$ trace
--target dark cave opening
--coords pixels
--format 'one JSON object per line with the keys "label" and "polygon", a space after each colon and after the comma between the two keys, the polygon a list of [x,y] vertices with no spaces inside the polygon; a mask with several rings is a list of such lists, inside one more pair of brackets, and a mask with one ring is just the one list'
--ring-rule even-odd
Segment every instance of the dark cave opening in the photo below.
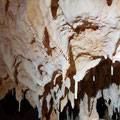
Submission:
{"label": "dark cave opening", "polygon": [[15,92],[15,88],[13,91],[13,94],[11,89],[1,101],[0,99],[0,120],[39,120],[38,117],[38,113],[37,108],[33,108],[30,104],[29,102],[25,97],[25,91],[23,95],[24,96],[20,104],[21,104],[20,109],[20,111],[18,111],[19,107],[19,104],[17,100],[16,101]]}
{"label": "dark cave opening", "polygon": [[72,109],[70,101],[68,99],[68,102],[64,108],[62,112],[60,112],[60,116],[59,120],[70,120],[68,119],[73,120],[79,120],[78,116],[79,110],[79,106],[78,108],[77,104],[75,104],[74,109]]}
{"label": "dark cave opening", "polygon": [[97,103],[96,107],[99,117],[100,118],[105,119],[103,118],[108,117],[106,116],[108,108],[105,103],[105,99],[103,97],[99,97],[101,98],[97,99]]}
{"label": "dark cave opening", "polygon": [[[120,120],[120,113],[119,113],[117,108],[116,107],[113,111],[113,114],[111,119],[110,118],[108,114],[108,108],[106,104],[105,105],[106,100],[102,97],[101,96],[98,100],[97,98],[97,103],[96,107],[99,117],[99,118],[107,120],[115,120]],[[110,105],[111,104],[111,100],[109,98],[108,104]]]}
{"label": "dark cave opening", "polygon": [[117,108],[114,109],[116,110],[113,110],[112,120],[120,120],[120,114]]}

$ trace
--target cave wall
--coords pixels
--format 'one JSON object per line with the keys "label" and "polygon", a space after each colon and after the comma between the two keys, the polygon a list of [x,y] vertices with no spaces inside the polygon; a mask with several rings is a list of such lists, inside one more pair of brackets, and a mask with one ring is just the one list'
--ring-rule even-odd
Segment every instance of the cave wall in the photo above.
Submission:
{"label": "cave wall", "polygon": [[4,98],[9,90],[15,88],[16,90],[16,99],[20,102],[22,99],[22,90],[28,90],[26,97],[34,108],[38,107],[38,117],[42,119],[53,119],[57,120],[67,103],[70,101],[72,109],[77,108],[78,116],[80,120],[85,120],[99,119],[99,117],[96,108],[97,101],[101,96],[101,92],[107,101],[108,102],[111,98],[112,104],[108,105],[110,119],[113,113],[113,108],[119,108],[119,85],[120,49],[120,9],[120,0],[46,0],[0,0],[0,91],[0,99]]}

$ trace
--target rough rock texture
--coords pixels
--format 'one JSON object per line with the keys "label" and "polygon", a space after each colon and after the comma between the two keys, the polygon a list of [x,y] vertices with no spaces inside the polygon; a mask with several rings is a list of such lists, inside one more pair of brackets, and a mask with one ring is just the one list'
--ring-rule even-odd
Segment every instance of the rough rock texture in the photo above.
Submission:
{"label": "rough rock texture", "polygon": [[[75,105],[79,108],[78,118],[73,119],[88,120],[98,120],[99,118],[96,108],[96,103],[98,98],[101,97],[101,90],[107,102],[111,99],[111,105],[107,105],[109,109],[109,117],[111,118],[113,111],[113,108],[120,108],[119,97],[119,86],[117,90],[119,84],[120,50],[120,0],[47,0],[0,0],[0,98],[2,99],[8,91],[9,89],[16,88],[16,97],[19,102],[22,98],[22,90],[28,89],[27,96],[28,100],[34,107],[37,106],[39,112],[38,117],[42,119],[59,119],[60,111],[61,113],[69,100],[73,109]],[[111,108],[112,112],[110,112]]]}

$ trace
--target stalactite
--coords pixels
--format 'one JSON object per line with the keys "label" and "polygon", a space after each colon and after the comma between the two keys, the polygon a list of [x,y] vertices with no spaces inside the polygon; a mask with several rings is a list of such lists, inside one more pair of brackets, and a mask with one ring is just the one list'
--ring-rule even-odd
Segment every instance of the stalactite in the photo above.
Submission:
{"label": "stalactite", "polygon": [[41,113],[42,109],[40,108],[42,108],[41,104],[41,100],[38,100],[38,106],[37,104],[38,112],[38,118],[41,118],[42,116],[42,111]]}
{"label": "stalactite", "polygon": [[93,81],[95,81],[95,76],[93,76]]}
{"label": "stalactite", "polygon": [[[19,102],[19,112],[22,107],[22,98],[25,99],[25,92],[21,93],[21,90],[31,89],[32,95],[29,93],[29,97],[30,104],[34,103],[38,109],[38,118],[45,119],[50,119],[51,110],[55,110],[54,114],[58,115],[58,119],[60,118],[60,114],[66,107],[68,100],[70,100],[72,113],[67,106],[66,112],[67,116],[67,120],[75,119],[74,113],[76,105],[79,112],[79,120],[93,120],[98,119],[98,115],[96,111],[96,102],[98,98],[103,97],[108,108],[108,113],[111,120],[113,112],[120,112],[120,89],[116,86],[120,84],[120,77],[119,73],[120,67],[120,29],[120,0],[82,0],[13,0],[0,0],[0,71],[0,89],[3,93],[1,91],[0,97],[5,95],[8,89],[15,87],[17,92],[16,98]],[[8,75],[7,79],[4,79],[5,77],[4,73]],[[103,91],[103,95],[100,95],[100,91]],[[107,102],[111,99],[111,103]],[[17,85],[14,84],[16,81]]]}
{"label": "stalactite", "polygon": [[60,112],[61,111],[62,112],[64,108],[68,101],[67,94],[63,100],[61,100]]}
{"label": "stalactite", "polygon": [[74,93],[73,93],[70,91],[69,90],[68,99],[69,99],[71,103],[72,108],[73,110],[75,105],[74,102],[74,97],[75,97]]}
{"label": "stalactite", "polygon": [[77,94],[78,88],[78,82],[79,81],[75,80],[75,99],[77,99],[77,96],[78,92]]}
{"label": "stalactite", "polygon": [[47,95],[46,99],[47,103],[47,108],[49,112],[50,109],[50,105],[51,95],[49,95],[51,94]]}
{"label": "stalactite", "polygon": [[70,120],[69,112],[69,108],[67,107],[66,111],[67,119],[68,120]]}
{"label": "stalactite", "polygon": [[104,55],[104,58],[107,59],[109,57],[106,55]]}
{"label": "stalactite", "polygon": [[113,75],[113,66],[111,66],[111,75]]}
{"label": "stalactite", "polygon": [[19,103],[18,111],[20,112],[21,106],[21,101],[18,101]]}
{"label": "stalactite", "polygon": [[62,60],[61,58],[62,64],[62,74],[63,82],[65,82],[66,78],[67,71],[69,67],[69,62],[65,59],[66,58],[62,56]]}
{"label": "stalactite", "polygon": [[58,120],[60,119],[60,113],[57,109],[57,112]]}

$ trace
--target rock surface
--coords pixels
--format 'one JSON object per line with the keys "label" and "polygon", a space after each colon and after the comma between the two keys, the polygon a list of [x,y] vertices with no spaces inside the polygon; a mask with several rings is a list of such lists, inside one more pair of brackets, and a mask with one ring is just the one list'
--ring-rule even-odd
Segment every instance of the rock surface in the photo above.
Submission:
{"label": "rock surface", "polygon": [[[101,95],[99,94],[102,89],[107,90],[107,95],[103,90],[103,93],[107,101],[111,98],[113,107],[118,108],[119,110],[120,105],[117,101],[119,98],[119,89],[116,88],[120,83],[118,79],[119,74],[120,48],[120,0],[48,0],[0,0],[0,100],[5,96],[9,89],[16,88],[16,99],[21,102],[22,96],[22,90],[28,89],[27,94],[27,98],[33,107],[37,106],[39,113],[39,117],[43,119],[59,119],[59,115],[67,104],[68,100],[71,102],[72,109],[76,104],[80,107],[79,116],[78,114],[80,120],[98,120],[99,118],[96,108],[96,101]],[[111,118],[110,112],[109,115]]]}

